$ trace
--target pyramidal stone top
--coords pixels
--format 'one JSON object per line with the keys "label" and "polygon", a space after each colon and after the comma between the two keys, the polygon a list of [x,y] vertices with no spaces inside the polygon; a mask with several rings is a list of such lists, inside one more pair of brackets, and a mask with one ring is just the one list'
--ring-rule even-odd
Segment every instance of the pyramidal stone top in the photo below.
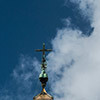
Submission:
{"label": "pyramidal stone top", "polygon": [[32,99],[34,100],[53,100],[53,97],[46,92],[45,88],[43,88],[40,94],[39,94]]}
{"label": "pyramidal stone top", "polygon": [[48,76],[46,72],[47,65],[45,56],[45,52],[49,51],[53,51],[50,49],[45,49],[45,43],[43,43],[43,49],[38,49],[35,51],[39,52],[43,52],[42,58],[41,71],[40,76],[39,74],[39,79],[41,83],[42,89],[41,93],[34,97],[33,96],[33,100],[53,100],[53,97],[47,93],[45,89],[47,81],[48,81]]}

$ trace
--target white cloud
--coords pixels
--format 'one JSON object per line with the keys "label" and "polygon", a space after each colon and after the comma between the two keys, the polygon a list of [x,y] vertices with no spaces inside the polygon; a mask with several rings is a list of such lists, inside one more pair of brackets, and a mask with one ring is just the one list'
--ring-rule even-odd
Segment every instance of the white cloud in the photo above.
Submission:
{"label": "white cloud", "polygon": [[[75,3],[79,3],[81,8],[83,12],[83,15],[87,13],[87,5],[89,5],[91,7],[89,8],[94,7],[92,8],[93,12],[93,16],[91,16],[92,20],[92,26],[95,28],[93,34],[89,37],[87,37],[83,36],[79,30],[74,30],[70,28],[66,28],[59,30],[58,29],[57,35],[53,41],[52,40],[53,49],[54,51],[48,55],[49,70],[51,71],[51,75],[54,74],[60,75],[62,76],[61,79],[52,84],[52,89],[55,94],[64,95],[60,97],[56,96],[55,95],[55,100],[94,100],[99,100],[100,98],[100,75],[100,27],[99,29],[100,23],[100,19],[99,21],[100,15],[100,8],[99,3],[100,5],[100,0],[73,0],[75,1],[71,0]],[[56,79],[56,77],[51,77],[53,78],[52,80]],[[90,9],[89,9],[90,12],[92,10]],[[61,71],[63,68],[63,72]],[[73,64],[72,62],[73,60]]]}
{"label": "white cloud", "polygon": [[[2,88],[2,90],[0,90],[0,100],[32,100],[33,96],[37,94],[37,93],[41,91],[39,90],[40,84],[38,80],[38,75],[40,70],[38,69],[40,69],[40,65],[37,59],[36,58],[32,58],[27,56],[23,56],[23,54],[20,58],[19,63],[13,71],[12,75],[11,73],[11,78],[7,84],[7,86]],[[38,89],[35,89],[36,88]]]}

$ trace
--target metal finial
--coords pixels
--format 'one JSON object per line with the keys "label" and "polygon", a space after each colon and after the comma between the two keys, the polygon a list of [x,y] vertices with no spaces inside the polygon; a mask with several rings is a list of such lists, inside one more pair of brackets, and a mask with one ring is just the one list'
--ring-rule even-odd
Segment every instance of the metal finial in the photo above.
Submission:
{"label": "metal finial", "polygon": [[45,70],[46,70],[47,67],[45,55],[45,52],[52,51],[52,49],[45,49],[45,43],[43,43],[43,49],[36,49],[37,52],[43,52],[42,58],[41,71],[40,75],[39,76],[40,81],[42,85],[42,87],[43,89],[46,85],[47,80],[48,82],[48,76]]}

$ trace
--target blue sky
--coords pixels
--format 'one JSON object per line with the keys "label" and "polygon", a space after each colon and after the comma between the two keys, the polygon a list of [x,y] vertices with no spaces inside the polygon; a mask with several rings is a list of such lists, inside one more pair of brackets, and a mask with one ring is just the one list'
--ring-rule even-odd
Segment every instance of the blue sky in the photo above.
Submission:
{"label": "blue sky", "polygon": [[[64,0],[9,0],[11,1],[5,0],[0,0],[0,88],[1,90],[6,87],[10,87],[9,82],[13,82],[15,81],[11,81],[11,75],[14,69],[19,65],[21,56],[23,59],[22,55],[27,56],[33,59],[33,57],[36,57],[40,62],[41,58],[41,55],[36,53],[35,52],[34,50],[42,47],[42,43],[45,42],[47,47],[48,48],[52,48],[51,41],[56,35],[57,34],[57,30],[62,28],[67,26],[66,25],[64,22],[65,19],[68,18],[70,19],[72,24],[71,26],[74,30],[74,28],[81,30],[83,33],[81,34],[90,35],[92,31],[91,23],[89,19],[83,16],[78,8],[79,5],[77,4],[72,3],[69,1],[65,2]],[[17,85],[12,83],[11,87],[12,85],[11,91],[17,87]],[[35,73],[35,74],[38,79],[38,73]],[[35,79],[33,79],[33,81],[38,81]],[[38,88],[34,88],[36,92],[37,89]]]}

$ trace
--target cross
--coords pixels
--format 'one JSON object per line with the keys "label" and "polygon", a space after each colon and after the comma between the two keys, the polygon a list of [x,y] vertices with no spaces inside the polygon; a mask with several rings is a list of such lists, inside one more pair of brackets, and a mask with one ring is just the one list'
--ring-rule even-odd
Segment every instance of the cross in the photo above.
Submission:
{"label": "cross", "polygon": [[36,49],[37,52],[43,52],[43,55],[45,55],[45,52],[48,51],[52,51],[52,49],[45,49],[45,43],[43,43],[43,49]]}

